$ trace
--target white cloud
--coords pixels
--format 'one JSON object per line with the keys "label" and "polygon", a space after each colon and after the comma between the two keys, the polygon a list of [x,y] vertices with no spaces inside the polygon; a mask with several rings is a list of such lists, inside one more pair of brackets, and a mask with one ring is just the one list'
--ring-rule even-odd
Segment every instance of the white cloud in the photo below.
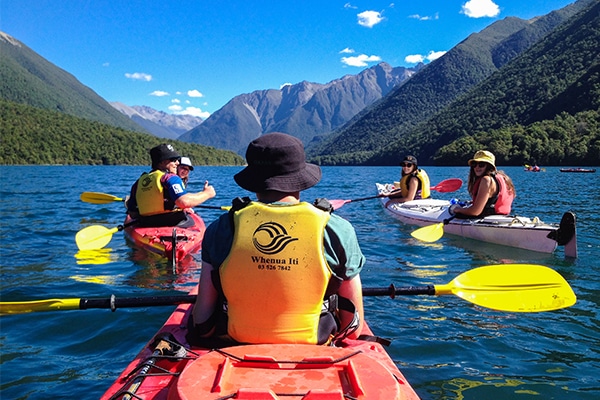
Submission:
{"label": "white cloud", "polygon": [[363,67],[369,65],[366,63],[373,62],[377,62],[382,60],[379,56],[369,56],[362,54],[358,56],[346,57],[342,57],[341,62],[349,66],[359,67]]}
{"label": "white cloud", "polygon": [[172,103],[179,104],[181,101],[179,99],[175,98],[171,100]]}
{"label": "white cloud", "polygon": [[358,20],[358,24],[366,27],[371,28],[375,25],[381,22],[383,19],[380,12],[374,11],[364,11],[364,12],[357,14]]}
{"label": "white cloud", "polygon": [[188,96],[191,97],[203,97],[204,95],[200,92],[198,90],[194,89],[195,90],[189,90],[187,93]]}
{"label": "white cloud", "polygon": [[110,63],[108,62],[106,62],[101,65],[104,67],[109,67],[110,65]]}
{"label": "white cloud", "polygon": [[346,48],[340,51],[339,54],[351,54],[355,52],[354,49],[353,49],[346,47]]}
{"label": "white cloud", "polygon": [[137,73],[125,73],[125,77],[126,77],[133,80],[152,81],[152,77],[150,74],[135,72]]}
{"label": "white cloud", "polygon": [[405,57],[404,61],[407,63],[415,64],[426,61],[433,61],[439,58],[444,55],[447,51],[430,51],[427,55],[417,54],[409,55]]}
{"label": "white cloud", "polygon": [[497,16],[500,12],[499,6],[491,0],[468,0],[462,7],[461,12],[467,16],[472,18],[491,17]]}
{"label": "white cloud", "polygon": [[434,20],[438,20],[439,19],[439,15],[437,12],[435,15],[431,16],[422,16],[418,14],[410,15],[409,18],[421,20],[420,21]]}
{"label": "white cloud", "polygon": [[447,51],[439,51],[433,52],[435,51],[430,51],[426,58],[430,61],[433,61],[443,56],[446,52]]}
{"label": "white cloud", "polygon": [[211,113],[204,111],[197,107],[186,107],[184,110],[182,107],[178,106],[171,106],[170,105],[169,110],[173,111],[174,114],[179,115],[191,115],[197,117],[199,117],[205,119],[209,117]]}
{"label": "white cloud", "polygon": [[346,3],[344,6],[344,8],[356,9],[358,7],[351,5],[351,3]]}
{"label": "white cloud", "polygon": [[149,94],[152,96],[160,97],[169,96],[169,93],[164,91],[157,90],[152,92]]}
{"label": "white cloud", "polygon": [[414,54],[416,55],[409,55],[404,58],[405,62],[413,64],[416,64],[424,61],[425,57],[424,56],[419,54]]}

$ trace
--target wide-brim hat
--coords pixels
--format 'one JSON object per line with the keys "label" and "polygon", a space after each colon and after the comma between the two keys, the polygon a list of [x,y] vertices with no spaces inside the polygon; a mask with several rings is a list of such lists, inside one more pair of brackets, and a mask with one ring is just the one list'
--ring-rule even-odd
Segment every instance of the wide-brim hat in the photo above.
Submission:
{"label": "wide-brim hat", "polygon": [[314,164],[306,163],[304,147],[299,139],[284,133],[270,133],[261,136],[249,144],[246,153],[247,166],[240,172],[234,175],[234,179],[239,186],[246,190],[257,193],[270,190],[282,192],[293,192],[305,190],[315,185],[320,181],[322,174],[320,167]]}
{"label": "wide-brim hat", "polygon": [[177,153],[171,144],[161,144],[156,146],[150,150],[150,154],[153,166],[156,166],[163,161],[177,158],[178,159],[181,157],[179,153]]}
{"label": "wide-brim hat", "polygon": [[181,166],[187,166],[192,172],[194,169],[194,168],[191,162],[190,158],[186,157],[181,157],[179,164]]}
{"label": "wide-brim hat", "polygon": [[471,166],[475,163],[480,162],[485,162],[491,165],[494,169],[496,168],[495,163],[495,157],[491,152],[483,150],[478,150],[475,154],[473,158],[468,161],[468,165]]}

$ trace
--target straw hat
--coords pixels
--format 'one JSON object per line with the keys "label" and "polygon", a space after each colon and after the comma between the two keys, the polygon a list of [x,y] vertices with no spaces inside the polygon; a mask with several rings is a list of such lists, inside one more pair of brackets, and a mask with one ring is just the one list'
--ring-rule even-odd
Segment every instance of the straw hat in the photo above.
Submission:
{"label": "straw hat", "polygon": [[468,165],[471,166],[475,163],[480,162],[485,162],[491,165],[494,169],[496,168],[495,163],[495,157],[491,152],[483,150],[478,150],[475,154],[473,158],[468,161]]}

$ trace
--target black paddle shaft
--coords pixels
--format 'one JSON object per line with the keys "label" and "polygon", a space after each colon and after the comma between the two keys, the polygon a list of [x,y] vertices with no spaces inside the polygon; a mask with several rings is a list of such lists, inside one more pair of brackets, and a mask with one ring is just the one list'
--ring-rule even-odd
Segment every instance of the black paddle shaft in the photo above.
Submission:
{"label": "black paddle shaft", "polygon": [[193,303],[196,301],[196,295],[160,296],[125,298],[118,298],[112,294],[110,298],[102,299],[89,299],[81,298],[79,306],[80,310],[95,308],[110,309],[114,311],[118,308],[148,307],[155,306],[160,306],[175,305]]}
{"label": "black paddle shaft", "polygon": [[363,288],[363,296],[389,296],[393,299],[397,295],[435,295],[435,288],[433,285],[421,286],[413,286],[397,288],[392,284],[388,287],[378,288]]}
{"label": "black paddle shaft", "polygon": [[[196,299],[196,295],[155,296],[124,298],[118,298],[111,294],[110,298],[100,299],[91,299],[81,298],[79,306],[81,310],[96,308],[103,309],[110,309],[114,311],[118,308],[128,308],[175,305],[195,303]],[[363,288],[363,296],[389,296],[393,298],[398,295],[435,295],[435,287],[431,285],[417,287],[413,286],[397,288],[392,284],[388,287],[372,288]]]}

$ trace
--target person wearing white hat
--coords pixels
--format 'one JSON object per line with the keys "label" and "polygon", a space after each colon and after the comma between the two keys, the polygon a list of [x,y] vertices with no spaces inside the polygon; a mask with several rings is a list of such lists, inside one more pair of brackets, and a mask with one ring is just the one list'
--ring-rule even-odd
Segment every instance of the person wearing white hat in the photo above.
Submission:
{"label": "person wearing white hat", "polygon": [[189,179],[189,173],[194,170],[194,168],[189,157],[181,157],[177,170],[177,174],[182,180],[185,187],[187,187]]}
{"label": "person wearing white hat", "polygon": [[149,151],[152,163],[152,170],[144,173],[133,185],[126,201],[126,205],[129,215],[136,220],[139,226],[182,226],[189,223],[186,210],[197,206],[210,199],[215,197],[216,192],[213,186],[206,181],[202,191],[194,193],[187,191],[181,179],[177,174],[178,167],[181,157],[171,144],[164,143],[154,147]]}

